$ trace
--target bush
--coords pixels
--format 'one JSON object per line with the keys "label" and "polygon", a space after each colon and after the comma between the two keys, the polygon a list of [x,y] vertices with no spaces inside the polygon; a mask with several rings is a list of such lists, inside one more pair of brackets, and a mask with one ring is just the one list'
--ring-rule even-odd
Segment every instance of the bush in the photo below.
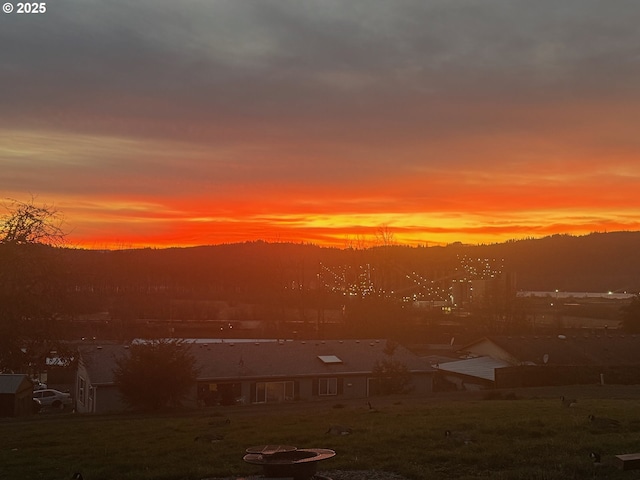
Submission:
{"label": "bush", "polygon": [[129,355],[118,360],[114,374],[115,382],[125,402],[135,410],[148,411],[154,411],[166,406],[179,406],[194,385],[196,378],[195,360],[189,350],[190,346],[181,341],[171,340],[157,340],[146,343],[137,344],[131,346]]}
{"label": "bush", "polygon": [[374,394],[385,395],[407,393],[411,390],[411,375],[407,366],[403,363],[389,359],[380,360],[375,362],[373,369],[374,380],[371,385]]}

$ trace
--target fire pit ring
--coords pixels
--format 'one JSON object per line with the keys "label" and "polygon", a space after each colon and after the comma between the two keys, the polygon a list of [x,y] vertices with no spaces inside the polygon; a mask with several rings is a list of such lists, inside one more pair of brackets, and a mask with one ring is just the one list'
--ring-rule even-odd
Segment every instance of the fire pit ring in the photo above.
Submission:
{"label": "fire pit ring", "polygon": [[246,449],[247,454],[242,459],[248,463],[262,466],[265,478],[291,478],[294,480],[310,480],[315,474],[317,470],[317,462],[330,458],[335,456],[335,451],[328,449],[310,448],[312,449],[299,449],[295,447],[286,445],[265,445],[250,447]]}

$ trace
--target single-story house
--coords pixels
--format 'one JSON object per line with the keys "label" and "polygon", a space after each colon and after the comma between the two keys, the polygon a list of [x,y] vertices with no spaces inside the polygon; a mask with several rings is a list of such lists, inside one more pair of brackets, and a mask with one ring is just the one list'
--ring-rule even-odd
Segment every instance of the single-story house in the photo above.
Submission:
{"label": "single-story house", "polygon": [[464,359],[458,361],[440,364],[439,369],[451,381],[465,388],[487,388],[491,387],[502,388],[578,384],[612,383],[621,384],[640,384],[640,336],[608,332],[598,334],[583,333],[552,335],[500,336],[483,337],[460,348],[457,353]]}
{"label": "single-story house", "polygon": [[26,374],[0,374],[0,417],[19,416],[31,415],[34,411],[33,396],[33,383]]}
{"label": "single-story house", "polygon": [[[404,365],[410,375],[410,386],[413,393],[424,394],[432,392],[434,369],[425,361],[402,346],[396,345],[391,350],[386,340],[296,340],[259,342],[235,342],[229,339],[222,343],[194,344],[190,347],[195,358],[198,374],[193,397],[186,401],[194,405],[233,404],[253,404],[329,398],[363,398],[376,395],[380,380],[373,372],[375,363],[390,360]],[[113,379],[113,372],[117,359],[128,354],[128,345],[107,345],[100,347],[92,346],[80,350],[76,387],[77,412],[103,412],[123,410],[125,406],[121,400]]]}

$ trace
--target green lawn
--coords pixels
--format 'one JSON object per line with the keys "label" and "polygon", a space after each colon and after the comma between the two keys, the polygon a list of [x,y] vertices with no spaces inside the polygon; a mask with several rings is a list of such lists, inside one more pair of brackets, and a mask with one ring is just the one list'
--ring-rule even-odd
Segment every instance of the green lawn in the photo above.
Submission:
{"label": "green lawn", "polygon": [[[376,469],[394,472],[415,479],[527,479],[554,480],[604,478],[634,478],[634,472],[624,472],[609,466],[595,467],[589,457],[591,451],[599,451],[605,463],[616,454],[640,452],[640,403],[634,395],[582,396],[575,407],[563,409],[558,395],[539,396],[526,391],[500,395],[498,399],[486,399],[477,395],[464,399],[399,397],[374,399],[375,410],[370,410],[365,401],[349,402],[300,402],[292,405],[231,407],[158,415],[123,415],[97,416],[66,414],[39,415],[28,419],[4,419],[0,421],[0,479],[69,479],[75,471],[81,471],[86,480],[115,479],[200,479],[208,477],[256,474],[260,470],[242,461],[245,447],[258,444],[287,444],[305,448],[332,448],[338,455],[319,464],[319,471]],[[592,427],[587,418],[589,414],[616,418],[622,423],[618,429],[600,430]],[[352,435],[336,436],[325,433],[331,424],[344,424],[354,429]],[[221,440],[212,442],[193,439],[209,434],[220,436]],[[449,438],[444,434],[447,429],[454,433]]]}

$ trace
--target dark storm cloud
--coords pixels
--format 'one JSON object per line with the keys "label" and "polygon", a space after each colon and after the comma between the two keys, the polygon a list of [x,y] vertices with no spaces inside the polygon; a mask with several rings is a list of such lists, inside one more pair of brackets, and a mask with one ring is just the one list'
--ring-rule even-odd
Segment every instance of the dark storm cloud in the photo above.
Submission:
{"label": "dark storm cloud", "polygon": [[[101,96],[115,103],[113,114],[130,113],[125,99],[138,95],[155,100],[155,113],[166,113],[183,102],[199,120],[215,121],[213,106],[232,116],[258,118],[275,114],[307,114],[321,116],[327,111],[343,112],[365,98],[370,109],[391,104],[407,93],[431,92],[445,95],[535,92],[538,85],[567,89],[579,79],[578,88],[594,89],[618,72],[638,74],[639,36],[636,26],[640,9],[636,2],[573,1],[569,2],[489,1],[485,2],[361,1],[256,1],[172,2],[160,1],[127,2],[62,1],[50,6],[46,19],[12,17],[0,34],[3,45],[13,45],[2,64],[17,95],[4,94],[17,105],[67,101],[77,108],[92,95],[98,103]],[[634,85],[628,76],[616,79],[616,86]],[[326,105],[326,101],[347,102]]]}

